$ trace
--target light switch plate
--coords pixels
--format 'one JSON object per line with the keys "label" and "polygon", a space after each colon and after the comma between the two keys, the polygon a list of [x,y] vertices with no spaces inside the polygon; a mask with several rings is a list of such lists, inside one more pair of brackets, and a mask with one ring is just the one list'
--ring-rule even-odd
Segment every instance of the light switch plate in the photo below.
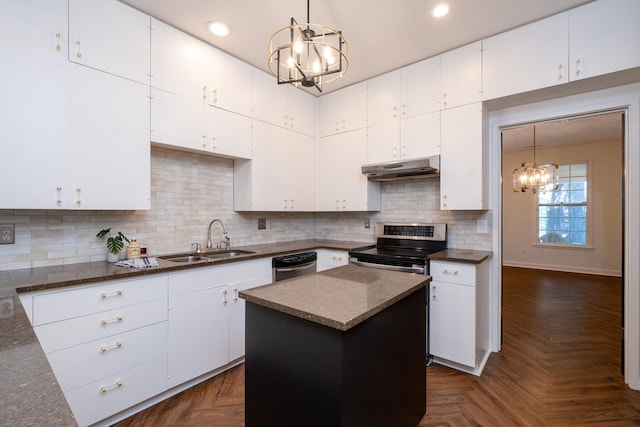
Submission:
{"label": "light switch plate", "polygon": [[15,244],[15,224],[0,224],[0,244]]}
{"label": "light switch plate", "polygon": [[259,230],[266,229],[267,227],[267,223],[266,218],[258,218],[258,228]]}
{"label": "light switch plate", "polygon": [[488,232],[488,220],[486,219],[478,219],[477,222],[477,233],[483,234],[487,234]]}

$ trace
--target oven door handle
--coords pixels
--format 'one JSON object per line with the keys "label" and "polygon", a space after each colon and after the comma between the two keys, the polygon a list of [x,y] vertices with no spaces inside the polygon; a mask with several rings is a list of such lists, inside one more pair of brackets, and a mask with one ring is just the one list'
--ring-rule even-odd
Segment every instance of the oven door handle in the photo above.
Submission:
{"label": "oven door handle", "polygon": [[371,267],[375,268],[391,270],[396,271],[416,273],[421,274],[425,274],[425,267],[408,267],[389,265],[385,264],[371,263],[351,259],[350,262],[351,264],[364,267]]}
{"label": "oven door handle", "polygon": [[290,267],[274,267],[280,272],[289,272],[293,271],[300,270],[312,267],[316,265],[316,261],[312,261],[310,262]]}

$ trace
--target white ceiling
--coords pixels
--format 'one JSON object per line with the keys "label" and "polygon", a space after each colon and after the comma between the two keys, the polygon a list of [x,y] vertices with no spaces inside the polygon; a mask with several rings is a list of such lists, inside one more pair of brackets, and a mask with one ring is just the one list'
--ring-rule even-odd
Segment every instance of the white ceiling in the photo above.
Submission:
{"label": "white ceiling", "polygon": [[[349,68],[344,77],[323,87],[323,93],[370,78],[446,51],[589,2],[590,0],[310,0],[310,21],[342,31],[348,43]],[[267,43],[272,34],[289,24],[291,16],[301,23],[306,21],[307,4],[306,0],[120,0],[182,30],[260,69],[267,70]],[[225,38],[215,37],[204,28],[210,20],[221,20],[232,28],[231,34]],[[431,16],[432,7],[441,3],[449,3],[450,13],[439,20]]]}
{"label": "white ceiling", "polygon": [[[349,68],[344,77],[323,87],[324,94],[452,49],[592,1],[588,0],[310,0],[310,21],[342,31],[348,43]],[[307,4],[306,0],[119,0],[186,32],[258,68],[267,71],[267,43],[272,34],[289,23],[291,16],[299,22],[306,22]],[[541,145],[609,140],[620,137],[619,115],[615,118],[605,116],[544,126],[538,123],[536,142]],[[532,149],[532,133],[530,125],[504,132],[503,149],[509,151]],[[231,34],[223,39],[206,31],[206,23],[213,20],[223,21],[231,27]],[[438,20],[430,15],[433,6],[446,2],[450,7],[449,15]],[[315,89],[309,89],[310,94],[319,95]]]}

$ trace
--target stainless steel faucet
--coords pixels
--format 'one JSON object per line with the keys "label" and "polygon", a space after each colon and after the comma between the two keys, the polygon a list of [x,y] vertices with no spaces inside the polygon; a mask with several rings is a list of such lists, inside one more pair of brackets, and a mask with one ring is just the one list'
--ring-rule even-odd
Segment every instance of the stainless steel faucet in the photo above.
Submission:
{"label": "stainless steel faucet", "polygon": [[219,219],[215,219],[210,222],[208,227],[207,242],[207,248],[213,248],[213,245],[211,237],[211,228],[214,222],[218,222],[222,225],[223,231],[224,240],[217,243],[217,249],[223,249],[224,244],[224,249],[228,250],[230,247],[230,239],[227,234],[226,228],[223,222]]}

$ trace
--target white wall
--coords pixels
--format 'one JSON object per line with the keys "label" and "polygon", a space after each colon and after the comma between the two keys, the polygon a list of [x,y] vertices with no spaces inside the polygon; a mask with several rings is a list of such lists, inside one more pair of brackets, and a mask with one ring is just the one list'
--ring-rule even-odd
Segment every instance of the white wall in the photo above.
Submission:
{"label": "white wall", "polygon": [[502,265],[615,276],[622,276],[622,141],[609,141],[598,143],[567,146],[537,150],[537,163],[560,163],[586,160],[590,161],[590,174],[589,181],[591,202],[589,206],[591,213],[588,232],[592,238],[587,248],[552,247],[537,245],[537,221],[536,196],[531,193],[518,193],[511,191],[511,171],[523,162],[532,160],[532,151],[507,152],[503,154],[503,259]]}
{"label": "white wall", "polygon": [[[233,211],[233,161],[214,157],[153,147],[151,158],[151,209],[147,211],[65,211],[43,210],[0,210],[0,223],[16,224],[16,243],[12,245],[0,245],[0,270],[5,270],[106,260],[105,242],[95,239],[95,233],[104,228],[114,227],[130,237],[134,237],[153,254],[189,251],[191,242],[206,243],[207,224],[214,218],[221,218],[227,227],[233,246],[237,246],[314,238],[373,242],[373,222],[385,220],[441,222],[449,223],[450,247],[491,249],[492,234],[476,234],[476,218],[488,218],[491,225],[490,212],[451,212],[439,210],[439,181],[422,179],[410,182],[382,184],[382,211],[378,213],[238,213]],[[267,217],[268,230],[257,230],[257,217]],[[372,228],[364,229],[364,217],[370,217]],[[220,232],[220,226],[215,224],[213,230],[214,239]]]}

